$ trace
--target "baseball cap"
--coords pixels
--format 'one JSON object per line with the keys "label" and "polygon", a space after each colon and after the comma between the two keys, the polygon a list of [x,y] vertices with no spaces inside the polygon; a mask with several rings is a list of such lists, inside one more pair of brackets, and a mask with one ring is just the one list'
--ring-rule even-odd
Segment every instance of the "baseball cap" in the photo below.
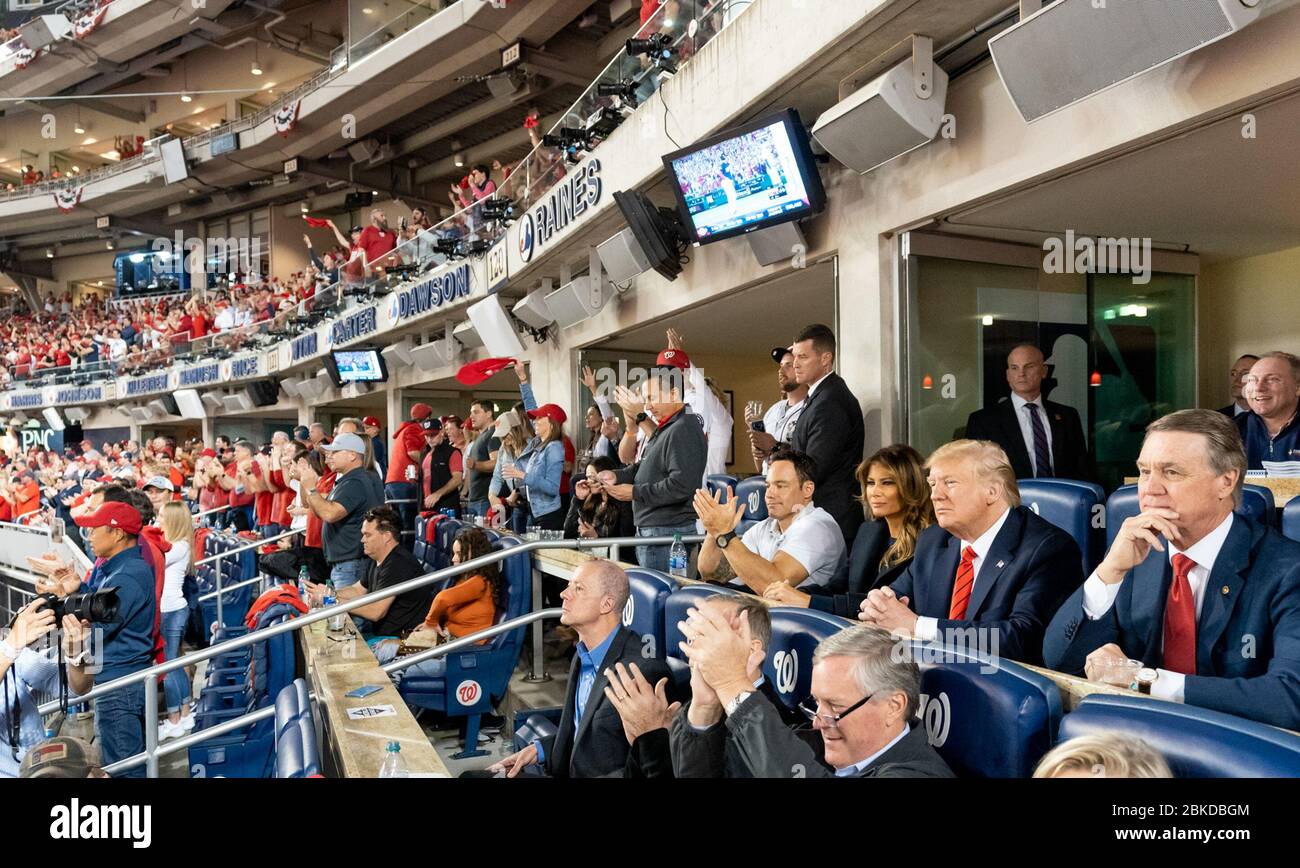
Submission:
{"label": "baseball cap", "polygon": [[22,778],[86,778],[97,766],[90,760],[90,753],[86,744],[75,738],[59,736],[47,740],[31,748],[25,756],[20,766],[18,776]]}
{"label": "baseball cap", "polygon": [[309,429],[305,426],[300,425],[293,428],[292,435],[293,439],[298,440],[307,440],[310,435]]}
{"label": "baseball cap", "polygon": [[76,518],[75,522],[78,526],[91,528],[103,526],[116,527],[131,535],[139,535],[142,525],[140,513],[133,507],[128,504],[119,502],[106,502],[96,512]]}
{"label": "baseball cap", "polygon": [[533,419],[545,417],[558,424],[562,424],[567,420],[567,416],[562,408],[557,405],[552,403],[548,403],[540,406],[534,410],[528,411],[528,416]]}
{"label": "baseball cap", "polygon": [[412,406],[410,413],[411,419],[416,421],[428,418],[433,415],[433,410],[431,406],[423,403],[418,403]]}
{"label": "baseball cap", "polygon": [[162,476],[153,476],[147,480],[144,486],[145,489],[152,488],[156,488],[170,492],[174,492],[175,488],[171,481],[167,478]]}
{"label": "baseball cap", "polygon": [[775,362],[779,365],[786,354],[792,353],[792,349],[789,347],[776,347],[771,350],[771,356],[774,362]]}
{"label": "baseball cap", "polygon": [[500,439],[510,432],[512,428],[519,426],[520,420],[517,414],[512,410],[501,414],[495,419],[494,436]]}
{"label": "baseball cap", "polygon": [[672,367],[684,370],[690,367],[690,359],[683,350],[665,349],[659,353],[655,364],[660,367]]}
{"label": "baseball cap", "polygon": [[420,424],[426,436],[434,435],[441,432],[443,427],[442,421],[435,417],[424,419]]}
{"label": "baseball cap", "polygon": [[478,385],[500,372],[514,366],[516,362],[515,358],[493,357],[471,362],[461,367],[456,374],[456,380],[465,385]]}
{"label": "baseball cap", "polygon": [[365,443],[360,436],[350,433],[344,433],[336,436],[331,444],[325,445],[320,448],[327,452],[351,451],[364,456],[366,452],[366,448]]}
{"label": "baseball cap", "polygon": [[364,426],[377,428],[381,427],[379,419],[373,415],[371,416],[366,416],[362,421]]}
{"label": "baseball cap", "polygon": [[204,449],[201,454],[202,457],[214,458],[218,457],[215,449],[209,447]]}

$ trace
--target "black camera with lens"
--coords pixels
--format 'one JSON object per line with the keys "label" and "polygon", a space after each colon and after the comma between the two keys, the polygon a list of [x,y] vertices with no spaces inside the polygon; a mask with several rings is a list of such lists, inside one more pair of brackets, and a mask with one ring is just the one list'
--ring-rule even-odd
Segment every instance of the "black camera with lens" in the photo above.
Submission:
{"label": "black camera with lens", "polygon": [[662,57],[666,59],[672,56],[673,51],[672,46],[673,38],[668,34],[656,33],[644,38],[631,38],[627,40],[625,45],[627,54],[633,57],[641,55],[646,55]]}
{"label": "black camera with lens", "polygon": [[33,600],[44,600],[47,606],[54,614],[57,622],[61,622],[65,615],[72,615],[79,620],[94,623],[111,623],[117,621],[120,603],[117,588],[102,588],[88,593],[76,593],[61,598],[51,592],[37,595]]}

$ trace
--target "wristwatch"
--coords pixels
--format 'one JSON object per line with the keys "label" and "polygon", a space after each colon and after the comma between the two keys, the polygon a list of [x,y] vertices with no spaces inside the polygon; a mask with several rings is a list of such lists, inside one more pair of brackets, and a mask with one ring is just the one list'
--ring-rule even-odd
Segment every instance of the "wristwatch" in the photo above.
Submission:
{"label": "wristwatch", "polygon": [[719,549],[725,550],[732,540],[736,538],[737,534],[733,531],[729,531],[716,537],[715,542]]}
{"label": "wristwatch", "polygon": [[635,420],[638,425],[648,420],[648,416],[645,412],[641,412],[636,415]]}
{"label": "wristwatch", "polygon": [[725,712],[727,716],[733,715],[741,704],[752,695],[752,691],[745,691],[734,697],[725,707]]}
{"label": "wristwatch", "polygon": [[1152,687],[1158,677],[1158,673],[1156,669],[1144,667],[1137,672],[1135,679],[1137,690],[1140,694],[1146,695],[1150,695],[1152,691]]}

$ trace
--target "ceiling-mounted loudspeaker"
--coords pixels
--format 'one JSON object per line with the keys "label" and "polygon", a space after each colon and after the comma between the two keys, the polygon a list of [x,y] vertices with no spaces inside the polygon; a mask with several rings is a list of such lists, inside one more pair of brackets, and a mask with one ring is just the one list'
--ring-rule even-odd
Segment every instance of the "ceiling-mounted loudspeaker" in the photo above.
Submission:
{"label": "ceiling-mounted loudspeaker", "polygon": [[[173,414],[169,413],[167,406],[161,398],[150,400],[147,404],[148,407],[157,418],[162,418]],[[173,399],[173,407],[175,403]]]}
{"label": "ceiling-mounted loudspeaker", "polygon": [[482,338],[476,330],[473,322],[467,320],[456,325],[453,331],[454,338],[462,345],[468,348],[475,349],[485,346]]}
{"label": "ceiling-mounted loudspeaker", "polygon": [[1101,6],[1093,0],[1056,0],[989,40],[989,49],[999,75],[1019,113],[1029,123],[1222,39],[1253,22],[1260,15],[1260,0],[1113,0]]}
{"label": "ceiling-mounted loudspeaker", "polygon": [[347,146],[348,153],[354,162],[362,162],[370,159],[373,155],[379,151],[381,144],[376,140],[367,138],[352,143]]}
{"label": "ceiling-mounted loudspeaker", "polygon": [[467,311],[474,328],[491,355],[495,357],[517,357],[523,354],[524,349],[516,331],[498,296],[493,294],[470,306]]}
{"label": "ceiling-mounted loudspeaker", "polygon": [[64,431],[65,425],[56,408],[50,407],[42,410],[42,414],[48,427],[55,431]]}
{"label": "ceiling-mounted loudspeaker", "polygon": [[413,362],[421,371],[430,372],[449,366],[453,363],[455,355],[454,341],[449,341],[445,338],[440,338],[413,348],[411,352]]}
{"label": "ceiling-mounted loudspeaker", "polygon": [[637,241],[634,230],[629,227],[598,245],[596,249],[603,267],[611,282],[618,284],[624,283],[651,269],[652,264]]}
{"label": "ceiling-mounted loudspeaker", "polygon": [[246,390],[254,405],[259,407],[272,406],[278,403],[279,397],[279,383],[273,379],[265,379],[250,383]]}
{"label": "ceiling-mounted loudspeaker", "polygon": [[413,342],[409,336],[400,341],[385,348],[380,352],[390,368],[403,367],[408,367],[414,363],[411,354]]}
{"label": "ceiling-mounted loudspeaker", "polygon": [[90,411],[80,407],[71,407],[64,411],[64,414],[69,421],[75,424],[79,424],[87,420],[92,415]]}
{"label": "ceiling-mounted loudspeaker", "polygon": [[173,394],[181,417],[188,419],[205,419],[207,415],[204,402],[196,389],[180,389]]}
{"label": "ceiling-mounted loudspeaker", "polygon": [[300,393],[299,388],[303,381],[301,377],[288,377],[280,381],[280,388],[287,395],[291,397],[298,397]]}
{"label": "ceiling-mounted loudspeaker", "polygon": [[[308,377],[296,382],[294,389],[294,394],[299,397],[309,400],[313,400],[318,397],[323,391],[318,381],[315,377]],[[284,382],[280,385],[284,388]]]}
{"label": "ceiling-mounted loudspeaker", "polygon": [[554,318],[546,304],[545,297],[553,290],[552,281],[548,278],[543,280],[542,285],[537,289],[531,292],[513,306],[512,313],[518,319],[534,329],[543,329],[554,322]]}
{"label": "ceiling-mounted loudspeaker", "polygon": [[10,419],[11,424],[19,426],[25,425],[29,418],[21,411],[16,411]]}
{"label": "ceiling-mounted loudspeaker", "polygon": [[919,63],[928,63],[931,70],[928,89],[922,90],[916,82],[925,80],[916,75],[918,58],[910,57],[850,94],[821,115],[812,127],[812,136],[830,155],[847,167],[859,173],[868,172],[891,160],[932,141],[940,130],[944,113],[948,76],[941,68],[922,57]]}
{"label": "ceiling-mounted loudspeaker", "polygon": [[523,77],[512,74],[499,74],[488,77],[486,81],[489,90],[493,97],[499,99],[507,99],[515,95],[523,81]]}
{"label": "ceiling-mounted loudspeaker", "polygon": [[216,411],[223,409],[224,405],[221,395],[215,392],[210,391],[202,393],[201,397],[204,404],[211,410]]}
{"label": "ceiling-mounted loudspeaker", "polygon": [[587,275],[570,280],[559,288],[546,296],[546,305],[555,318],[556,324],[563,328],[577,324],[599,313],[612,295],[611,286],[603,274],[597,250],[591,249],[589,259],[590,270]]}
{"label": "ceiling-mounted loudspeaker", "polygon": [[254,405],[252,399],[244,392],[243,391],[228,395],[223,397],[223,403],[226,411],[232,413],[239,413],[246,412],[253,409]]}
{"label": "ceiling-mounted loudspeaker", "polygon": [[18,28],[18,33],[26,47],[33,52],[39,52],[49,45],[71,34],[73,29],[72,23],[65,15],[53,14],[37,15]]}
{"label": "ceiling-mounted loudspeaker", "polygon": [[154,417],[154,413],[151,407],[138,405],[130,408],[130,413],[133,419],[137,422],[143,423],[152,421]]}

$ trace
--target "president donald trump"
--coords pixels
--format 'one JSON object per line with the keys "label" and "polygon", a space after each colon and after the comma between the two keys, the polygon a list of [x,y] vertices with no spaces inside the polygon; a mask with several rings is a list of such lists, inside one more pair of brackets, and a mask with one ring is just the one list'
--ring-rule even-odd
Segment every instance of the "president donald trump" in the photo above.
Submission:
{"label": "president donald trump", "polygon": [[1239,503],[1247,464],[1241,440],[1233,421],[1213,410],[1183,410],[1149,424],[1138,462],[1140,513],[1124,522],[1102,563],[1052,619],[1043,646],[1048,667],[1095,676],[1108,658],[1136,658],[1155,673],[1143,673],[1138,680],[1153,696],[1230,713],[1286,728],[1300,728],[1300,544],[1232,510]]}

